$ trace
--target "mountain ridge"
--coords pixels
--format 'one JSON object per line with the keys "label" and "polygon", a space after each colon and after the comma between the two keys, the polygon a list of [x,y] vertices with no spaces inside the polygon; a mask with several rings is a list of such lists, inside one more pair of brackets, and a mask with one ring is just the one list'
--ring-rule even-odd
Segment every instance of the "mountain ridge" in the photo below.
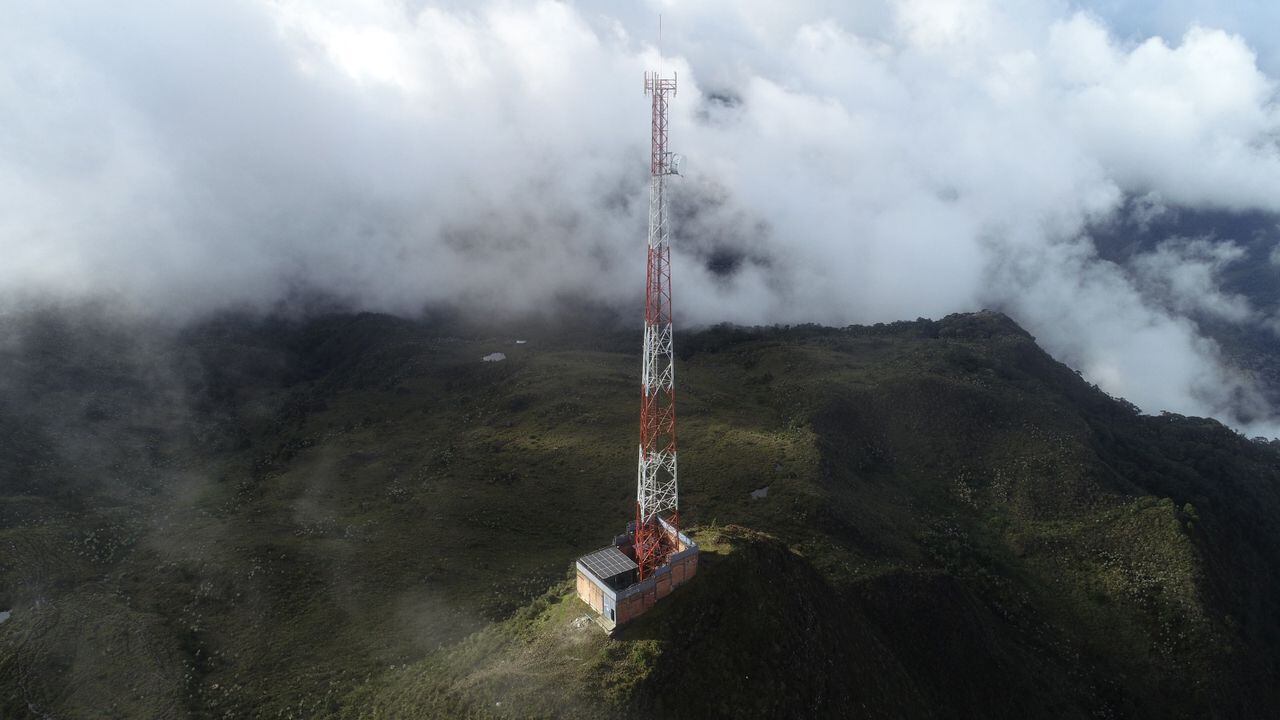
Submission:
{"label": "mountain ridge", "polygon": [[[6,716],[83,715],[96,706],[122,717],[313,716],[649,716],[842,716],[852,709],[872,717],[1236,717],[1265,714],[1280,703],[1272,683],[1280,650],[1274,557],[1280,556],[1278,450],[1205,419],[1142,415],[1051,359],[1007,316],[986,312],[865,327],[708,328],[679,338],[683,509],[711,558],[697,582],[612,640],[589,635],[582,664],[547,656],[549,638],[581,636],[579,608],[561,579],[573,557],[612,538],[629,515],[635,400],[634,333],[530,325],[513,331],[434,320],[335,314],[304,321],[226,317],[165,336],[46,318],[13,328],[0,411],[5,482],[0,487],[0,604],[14,613],[0,628],[0,707]],[[545,664],[555,682],[530,682]],[[479,362],[496,349],[508,360]]]}

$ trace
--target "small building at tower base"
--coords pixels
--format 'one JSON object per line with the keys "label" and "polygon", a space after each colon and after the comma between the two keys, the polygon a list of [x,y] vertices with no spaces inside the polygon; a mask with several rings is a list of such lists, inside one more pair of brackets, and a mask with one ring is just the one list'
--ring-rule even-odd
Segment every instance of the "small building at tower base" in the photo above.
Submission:
{"label": "small building at tower base", "polygon": [[597,622],[610,632],[646,612],[677,588],[693,578],[697,570],[699,552],[698,545],[663,519],[658,518],[674,549],[665,562],[648,577],[637,582],[637,568],[631,534],[619,535],[614,544],[583,556],[576,561],[576,588],[578,596],[597,613]]}

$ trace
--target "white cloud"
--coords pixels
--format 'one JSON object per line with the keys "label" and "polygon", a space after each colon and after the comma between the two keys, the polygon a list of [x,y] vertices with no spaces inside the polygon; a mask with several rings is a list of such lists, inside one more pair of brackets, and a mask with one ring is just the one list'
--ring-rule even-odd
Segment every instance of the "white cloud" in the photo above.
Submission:
{"label": "white cloud", "polygon": [[1233,242],[1216,242],[1209,238],[1188,239],[1175,237],[1161,242],[1154,251],[1136,256],[1130,264],[1144,290],[1166,304],[1171,309],[1183,315],[1204,315],[1234,323],[1246,323],[1256,319],[1256,314],[1247,299],[1241,296],[1223,292],[1220,288],[1220,274],[1223,268],[1244,258],[1246,254],[1245,250]]}
{"label": "white cloud", "polygon": [[[1147,196],[1150,214],[1166,206],[1280,211],[1275,86],[1242,36],[1187,22],[1168,40],[1113,31],[1109,12],[1065,14],[1059,2],[746,3],[709,0],[694,4],[533,3],[255,2],[223,3],[44,4],[5,13],[0,38],[0,299],[109,295],[138,308],[185,317],[228,305],[269,305],[301,285],[327,290],[363,307],[409,313],[430,302],[459,302],[484,312],[529,311],[573,295],[629,307],[641,290],[648,120],[640,73],[659,64],[681,76],[672,119],[673,147],[690,158],[678,190],[686,225],[677,228],[677,316],[688,322],[870,322],[999,305],[1008,308],[1052,351],[1147,409],[1243,417],[1230,408],[1249,390],[1184,315],[1200,311],[1238,319],[1245,307],[1215,290],[1218,250],[1162,245],[1132,277],[1097,259],[1082,232],[1119,210],[1126,196]],[[667,58],[658,58],[653,19],[665,12]]]}
{"label": "white cloud", "polygon": [[1174,48],[1157,37],[1124,52],[1105,40],[1105,31],[1093,20],[1079,15],[1053,28],[1048,53],[1062,70],[1063,109],[1074,137],[1104,162],[1116,181],[1135,193],[1156,189],[1168,202],[1242,209],[1257,207],[1277,209],[1277,196],[1268,189],[1280,182],[1280,161],[1273,138],[1280,119],[1273,101],[1275,84],[1257,69],[1254,55],[1239,37],[1193,26]]}

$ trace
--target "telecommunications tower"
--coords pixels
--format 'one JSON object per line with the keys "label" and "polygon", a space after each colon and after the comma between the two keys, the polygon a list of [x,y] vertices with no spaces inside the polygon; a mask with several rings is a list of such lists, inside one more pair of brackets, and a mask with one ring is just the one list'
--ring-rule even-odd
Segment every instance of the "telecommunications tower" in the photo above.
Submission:
{"label": "telecommunications tower", "polygon": [[657,73],[645,73],[645,91],[652,99],[647,265],[641,386],[640,431],[634,541],[639,580],[643,580],[661,566],[674,549],[671,540],[673,536],[661,527],[662,519],[678,533],[677,439],[674,388],[675,373],[673,339],[669,221],[666,194],[667,177],[677,174],[676,158],[668,148],[668,102],[676,93],[677,77],[663,78]]}
{"label": "telecommunications tower", "polygon": [[678,174],[678,157],[668,150],[668,103],[676,92],[676,77],[665,78],[659,73],[645,73],[645,93],[652,97],[650,172],[650,196],[641,388],[640,429],[635,518],[624,533],[615,537],[612,545],[586,554],[575,561],[577,596],[597,613],[596,621],[610,632],[646,612],[697,574],[700,551],[695,541],[679,530],[676,427],[669,220],[666,195],[667,177]]}

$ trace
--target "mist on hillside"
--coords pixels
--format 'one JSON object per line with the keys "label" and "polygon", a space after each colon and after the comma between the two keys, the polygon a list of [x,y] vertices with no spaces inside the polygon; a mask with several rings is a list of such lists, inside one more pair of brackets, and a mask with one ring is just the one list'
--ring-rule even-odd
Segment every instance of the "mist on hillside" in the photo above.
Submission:
{"label": "mist on hillside", "polygon": [[[293,312],[322,296],[328,305],[413,315],[442,305],[488,318],[553,315],[571,305],[638,308],[646,206],[647,99],[641,94],[641,72],[658,68],[680,75],[672,119],[672,146],[689,158],[676,188],[675,297],[680,323],[875,323],[991,307],[1006,311],[1085,378],[1146,410],[1214,416],[1245,432],[1280,435],[1277,413],[1249,371],[1223,350],[1207,323],[1260,337],[1277,333],[1276,309],[1229,288],[1222,278],[1258,257],[1242,246],[1276,247],[1280,214],[1276,48],[1264,31],[1275,10],[1225,11],[1203,3],[1023,3],[1013,11],[988,2],[829,4],[706,3],[684,8],[652,3],[621,11],[607,3],[328,2],[0,5],[0,312],[14,316],[34,307],[100,305],[133,322],[183,323],[225,310]],[[1200,211],[1261,217],[1252,236],[1189,235],[1172,219]],[[1156,243],[1119,258],[1097,244],[1117,228],[1162,228]],[[664,43],[658,47],[657,12],[664,13]]]}

